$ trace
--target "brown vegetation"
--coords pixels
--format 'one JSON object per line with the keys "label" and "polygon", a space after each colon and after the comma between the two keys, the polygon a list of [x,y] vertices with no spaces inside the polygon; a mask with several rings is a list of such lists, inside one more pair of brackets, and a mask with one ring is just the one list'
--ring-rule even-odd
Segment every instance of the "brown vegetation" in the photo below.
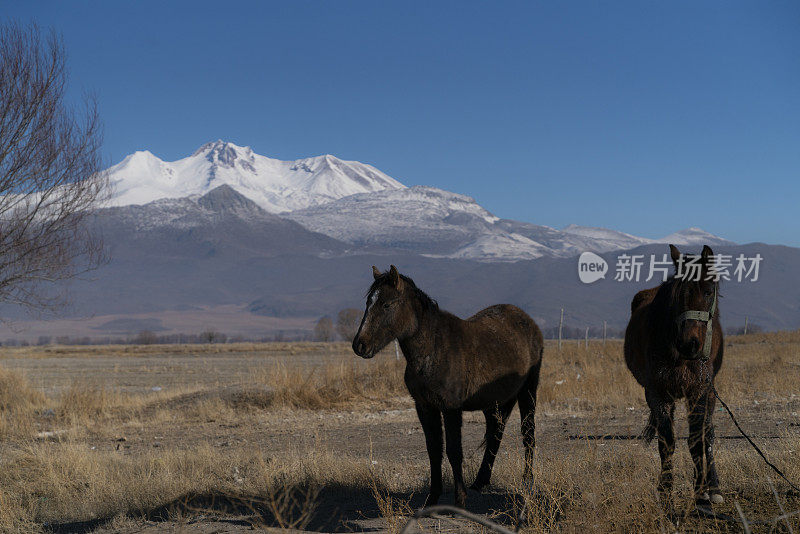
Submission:
{"label": "brown vegetation", "polygon": [[[345,344],[298,344],[108,347],[44,347],[3,350],[0,356],[0,418],[0,531],[39,531],[47,524],[108,518],[107,530],[124,530],[145,518],[177,524],[201,510],[206,517],[235,515],[259,524],[323,529],[319,517],[353,502],[360,508],[349,519],[376,518],[379,527],[395,530],[421,501],[426,485],[427,463],[422,436],[402,381],[404,361],[396,362],[392,350],[366,363],[355,358]],[[653,490],[658,459],[655,448],[624,437],[639,434],[647,419],[642,391],[625,369],[619,340],[606,343],[566,344],[560,354],[553,342],[545,347],[537,416],[537,450],[531,487],[522,486],[518,416],[513,416],[496,465],[494,482],[486,501],[470,496],[470,504],[500,521],[511,521],[520,501],[505,496],[521,494],[528,502],[530,524],[525,531],[671,531]],[[800,478],[800,416],[800,332],[730,338],[726,348],[726,363],[718,377],[718,388],[768,455],[794,479]],[[723,412],[716,413],[720,439],[717,463],[729,502],[719,510],[735,516],[734,499],[751,519],[765,519],[779,512],[768,482],[771,477],[785,508],[800,509],[800,499],[769,471],[752,450],[736,434]],[[206,354],[235,360],[256,354],[264,356],[245,375],[222,383],[210,376],[160,391],[128,391],[121,387],[126,374],[92,374],[92,362],[105,357],[133,363],[158,354],[166,361],[182,358],[200,363]],[[739,530],[734,524],[692,517],[691,462],[685,452],[676,456],[676,502],[681,529],[723,532]],[[53,389],[29,373],[27,378],[7,368],[27,358],[41,364],[86,365],[86,376],[65,389]],[[465,419],[465,468],[472,477],[479,464],[482,427],[482,418]],[[140,373],[169,372],[149,367],[142,363]],[[309,354],[319,365],[297,362]]]}

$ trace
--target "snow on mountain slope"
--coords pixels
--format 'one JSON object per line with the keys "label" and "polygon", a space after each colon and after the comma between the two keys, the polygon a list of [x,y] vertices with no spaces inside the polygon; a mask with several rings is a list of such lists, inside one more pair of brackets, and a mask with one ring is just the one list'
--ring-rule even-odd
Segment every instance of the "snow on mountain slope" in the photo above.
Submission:
{"label": "snow on mountain slope", "polygon": [[543,256],[552,255],[552,251],[542,244],[522,235],[514,233],[510,234],[501,233],[497,234],[487,234],[479,236],[473,243],[446,256],[452,258],[468,259],[486,262],[497,261],[510,261],[535,259]]}
{"label": "snow on mountain slope", "polygon": [[[93,222],[104,235],[111,248],[110,252],[115,262],[124,261],[144,271],[151,271],[153,258],[157,257],[166,262],[177,255],[198,260],[213,257],[223,262],[238,261],[243,253],[263,258],[286,254],[305,254],[318,257],[341,254],[349,248],[347,244],[308,230],[297,223],[268,212],[227,185],[222,185],[203,195],[192,195],[178,199],[164,198],[146,204],[104,208],[96,213]],[[182,274],[186,277],[192,277],[192,268]]]}
{"label": "snow on mountain slope", "polygon": [[488,261],[513,261],[535,259],[543,256],[566,257],[577,255],[584,251],[604,252],[629,249],[648,244],[670,242],[683,245],[731,243],[698,229],[689,229],[661,239],[648,239],[612,230],[571,225],[561,230],[545,226],[498,218],[480,206],[472,198],[430,187],[415,186],[409,188],[349,196],[321,205],[288,213],[283,215],[312,230],[358,246],[368,245],[402,249],[429,256]]}
{"label": "snow on mountain slope", "polygon": [[415,186],[409,188],[354,195],[314,207],[294,211],[284,215],[310,229],[356,245],[377,245],[404,249],[422,253],[447,253],[469,244],[479,235],[487,233],[498,219],[479,205],[470,197],[426,186]]}
{"label": "snow on mountain slope", "polygon": [[690,227],[690,228],[671,234],[663,238],[656,240],[656,242],[665,243],[671,243],[677,245],[685,245],[690,246],[707,245],[711,246],[716,245],[734,245],[735,243],[705,231],[696,227]]}
{"label": "snow on mountain slope", "polygon": [[173,162],[164,162],[148,151],[136,152],[109,169],[109,176],[114,192],[110,206],[140,205],[164,198],[179,198],[195,195],[202,195],[222,185],[228,185],[269,212],[278,213],[313,206],[354,194],[405,188],[402,184],[372,166],[354,161],[344,161],[330,155],[319,156],[292,161],[281,161],[256,154],[248,147],[242,147],[219,140],[202,146],[190,156]]}
{"label": "snow on mountain slope", "polygon": [[576,236],[586,237],[596,242],[607,243],[611,246],[618,248],[632,248],[653,242],[653,240],[635,236],[619,231],[602,228],[580,226],[572,224],[562,229],[564,233]]}
{"label": "snow on mountain slope", "polygon": [[636,236],[622,232],[607,229],[574,225],[569,225],[562,230],[567,233],[587,237],[598,243],[607,243],[617,249],[626,249],[649,244],[668,243],[687,246],[706,245],[731,245],[735,243],[695,227],[688,228],[661,238],[651,239]]}

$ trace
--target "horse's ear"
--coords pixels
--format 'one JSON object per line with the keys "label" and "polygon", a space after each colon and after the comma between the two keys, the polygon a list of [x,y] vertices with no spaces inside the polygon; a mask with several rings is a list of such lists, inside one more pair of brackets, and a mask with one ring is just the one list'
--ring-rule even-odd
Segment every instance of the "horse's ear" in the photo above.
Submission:
{"label": "horse's ear", "polygon": [[704,245],[703,249],[701,253],[701,263],[706,264],[708,264],[710,260],[713,255],[713,251],[712,250],[708,245]]}
{"label": "horse's ear", "polygon": [[669,246],[670,250],[671,258],[676,267],[680,258],[681,254],[677,247],[671,244]]}
{"label": "horse's ear", "polygon": [[381,276],[381,273],[376,266],[373,265],[372,268],[372,272],[374,279],[378,280],[377,279]]}
{"label": "horse's ear", "polygon": [[389,273],[390,280],[392,284],[396,289],[400,289],[400,278],[399,273],[397,269],[394,265],[391,265]]}

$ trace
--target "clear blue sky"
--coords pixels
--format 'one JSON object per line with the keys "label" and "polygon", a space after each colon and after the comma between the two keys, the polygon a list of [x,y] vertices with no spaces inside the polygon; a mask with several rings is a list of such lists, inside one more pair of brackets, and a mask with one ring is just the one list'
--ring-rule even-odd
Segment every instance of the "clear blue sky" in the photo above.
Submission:
{"label": "clear blue sky", "polygon": [[58,29],[69,50],[73,94],[87,88],[97,94],[106,128],[106,156],[111,163],[138,149],[148,149],[167,161],[186,156],[204,142],[220,138],[251,147],[260,154],[287,159],[327,153],[372,164],[408,185],[423,184],[467,194],[499,216],[559,227],[572,223],[613,228],[654,238],[693,225],[740,242],[761,241],[800,246],[800,2],[645,2],[332,2],[193,2],[0,2],[2,16]]}

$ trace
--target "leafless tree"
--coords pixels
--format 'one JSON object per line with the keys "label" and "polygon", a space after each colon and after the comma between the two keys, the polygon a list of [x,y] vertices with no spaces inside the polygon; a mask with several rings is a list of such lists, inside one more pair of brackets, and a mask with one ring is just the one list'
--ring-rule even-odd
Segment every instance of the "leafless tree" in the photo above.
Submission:
{"label": "leafless tree", "polygon": [[336,327],[337,332],[342,339],[349,342],[352,342],[358,330],[361,321],[362,313],[360,310],[352,308],[347,308],[342,310],[338,313]]}
{"label": "leafless tree", "polygon": [[333,341],[334,337],[334,330],[333,323],[330,317],[324,316],[317,321],[314,330],[314,341],[326,342]]}
{"label": "leafless tree", "polygon": [[96,267],[105,260],[103,247],[99,238],[90,231],[86,222],[98,204],[108,197],[108,180],[102,168],[100,151],[102,134],[95,100],[86,96],[82,107],[75,109],[64,100],[67,83],[66,55],[62,39],[52,31],[44,37],[36,26],[25,27],[15,23],[0,24],[0,301],[15,303],[36,310],[52,309],[64,303],[64,290],[53,283],[74,277]]}
{"label": "leafless tree", "polygon": [[225,343],[227,340],[227,335],[210,328],[206,328],[200,335],[199,338],[202,343]]}
{"label": "leafless tree", "polygon": [[158,339],[157,335],[153,332],[149,330],[143,330],[139,332],[134,340],[134,343],[140,345],[147,345],[154,344],[158,343]]}

